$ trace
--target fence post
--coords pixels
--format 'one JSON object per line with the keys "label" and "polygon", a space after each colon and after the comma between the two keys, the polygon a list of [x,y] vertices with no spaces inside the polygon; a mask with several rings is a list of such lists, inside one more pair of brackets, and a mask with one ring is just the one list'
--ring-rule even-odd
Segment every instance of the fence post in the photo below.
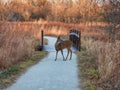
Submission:
{"label": "fence post", "polygon": [[79,51],[81,51],[81,29],[79,32]]}
{"label": "fence post", "polygon": [[72,38],[70,34],[72,31],[73,30],[70,30],[69,35],[69,40],[73,41],[72,40]]}
{"label": "fence post", "polygon": [[77,43],[78,43],[77,31],[75,27],[74,34],[74,44],[77,49],[78,49]]}
{"label": "fence post", "polygon": [[41,46],[43,50],[43,39],[44,33],[42,29],[41,32]]}
{"label": "fence post", "polygon": [[76,29],[77,38],[76,42],[77,41],[76,45],[79,51],[79,42],[80,44],[79,37],[79,31],[77,30]]}
{"label": "fence post", "polygon": [[[74,34],[73,36],[73,43],[75,44],[76,43],[75,36]],[[76,30],[74,28],[73,33],[76,33]]]}

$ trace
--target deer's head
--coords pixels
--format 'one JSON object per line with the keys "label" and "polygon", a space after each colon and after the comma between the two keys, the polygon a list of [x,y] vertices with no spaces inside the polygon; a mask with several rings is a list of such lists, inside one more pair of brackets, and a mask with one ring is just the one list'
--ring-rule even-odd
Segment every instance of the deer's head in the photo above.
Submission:
{"label": "deer's head", "polygon": [[62,40],[60,36],[59,37],[58,35],[57,42],[61,42]]}

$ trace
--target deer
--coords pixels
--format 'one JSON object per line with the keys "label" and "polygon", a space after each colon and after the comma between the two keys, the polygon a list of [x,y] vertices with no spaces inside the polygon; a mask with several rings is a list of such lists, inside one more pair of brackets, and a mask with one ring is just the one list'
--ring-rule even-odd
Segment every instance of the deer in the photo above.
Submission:
{"label": "deer", "polygon": [[[62,40],[59,35],[55,44],[56,55],[55,62],[57,59],[58,51],[61,51],[62,57],[63,55],[63,60],[68,60],[67,59],[69,55],[69,53],[71,53],[70,56],[70,61],[72,57],[72,52],[71,48],[72,46],[72,42],[69,40]],[[67,49],[68,53],[67,54],[66,59],[65,58],[63,54],[63,49]]]}

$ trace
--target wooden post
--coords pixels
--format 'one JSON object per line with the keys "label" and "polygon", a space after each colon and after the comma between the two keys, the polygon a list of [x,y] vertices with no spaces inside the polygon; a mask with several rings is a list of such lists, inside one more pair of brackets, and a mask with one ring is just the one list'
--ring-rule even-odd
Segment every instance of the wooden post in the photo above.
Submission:
{"label": "wooden post", "polygon": [[79,51],[81,51],[81,31],[79,31]]}
{"label": "wooden post", "polygon": [[69,35],[69,40],[72,41],[72,38],[70,34],[72,33],[72,30],[70,30]]}
{"label": "wooden post", "polygon": [[79,31],[77,29],[76,33],[77,37],[77,41],[76,45],[79,51]]}
{"label": "wooden post", "polygon": [[78,38],[78,30],[76,28],[76,47],[78,48],[79,41],[78,40],[79,36]]}
{"label": "wooden post", "polygon": [[[73,35],[73,41],[74,45],[76,40],[75,39],[75,35]],[[74,28],[73,33],[75,33],[75,29]]]}
{"label": "wooden post", "polygon": [[43,35],[44,37],[43,33],[44,34],[42,29],[41,32],[41,45],[43,48]]}

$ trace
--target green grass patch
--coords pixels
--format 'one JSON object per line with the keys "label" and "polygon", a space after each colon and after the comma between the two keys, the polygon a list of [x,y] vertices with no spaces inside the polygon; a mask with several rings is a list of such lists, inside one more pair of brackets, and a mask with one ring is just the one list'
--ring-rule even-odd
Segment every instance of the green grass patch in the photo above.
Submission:
{"label": "green grass patch", "polygon": [[86,85],[82,87],[86,89],[84,90],[96,90],[96,88],[94,84],[92,83],[94,82],[90,82],[93,80],[98,78],[99,77],[99,73],[97,69],[97,64],[96,66],[95,58],[88,54],[87,53],[85,49],[81,50],[83,51],[77,53],[78,63],[78,70],[79,74],[78,72],[80,80],[82,76],[83,81],[82,79],[83,84],[87,84]]}
{"label": "green grass patch", "polygon": [[15,65],[13,66],[12,66],[6,71],[1,74],[0,75],[0,80],[3,79],[5,79],[12,75],[18,73],[16,72],[20,71],[20,67]]}
{"label": "green grass patch", "polygon": [[95,86],[91,85],[88,85],[87,88],[87,90],[97,90]]}

